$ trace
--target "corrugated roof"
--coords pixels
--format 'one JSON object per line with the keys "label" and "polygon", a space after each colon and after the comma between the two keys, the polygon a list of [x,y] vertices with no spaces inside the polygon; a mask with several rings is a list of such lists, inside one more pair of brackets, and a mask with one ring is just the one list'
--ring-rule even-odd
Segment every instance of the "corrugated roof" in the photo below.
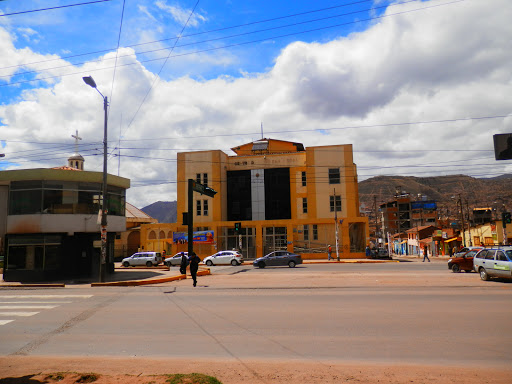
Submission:
{"label": "corrugated roof", "polygon": [[152,222],[158,222],[158,220],[153,218],[141,210],[137,208],[131,204],[127,202],[126,203],[126,218],[129,219],[136,219],[137,221]]}

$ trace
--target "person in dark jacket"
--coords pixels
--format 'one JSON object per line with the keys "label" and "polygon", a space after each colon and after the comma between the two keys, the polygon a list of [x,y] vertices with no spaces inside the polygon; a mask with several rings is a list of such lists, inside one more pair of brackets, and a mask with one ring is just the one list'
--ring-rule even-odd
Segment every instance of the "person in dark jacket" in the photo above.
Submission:
{"label": "person in dark jacket", "polygon": [[181,256],[180,271],[181,274],[186,274],[186,268],[188,264],[188,259],[184,252],[181,252]]}
{"label": "person in dark jacket", "polygon": [[192,252],[189,260],[190,264],[190,271],[193,281],[193,286],[195,287],[197,283],[197,277],[198,265],[201,260],[200,259],[194,252]]}

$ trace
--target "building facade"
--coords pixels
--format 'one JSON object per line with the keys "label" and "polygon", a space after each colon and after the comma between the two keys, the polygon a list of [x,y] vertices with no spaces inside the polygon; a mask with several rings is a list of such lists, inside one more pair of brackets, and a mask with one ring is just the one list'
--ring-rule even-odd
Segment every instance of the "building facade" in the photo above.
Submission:
{"label": "building facade", "polygon": [[[98,213],[100,209],[103,173],[99,172],[91,172],[79,170],[84,165],[78,161],[78,168],[64,167],[53,169],[33,169],[0,171],[0,252],[5,255],[3,276],[5,281],[47,281],[73,277],[94,277],[98,275],[100,255],[100,227]],[[130,186],[129,180],[118,176],[107,175],[108,193],[107,258],[106,271],[113,271],[114,242],[116,233],[126,231],[125,202],[126,189]]]}
{"label": "building facade", "polygon": [[[202,257],[214,251],[240,248],[245,258],[250,259],[262,256],[274,250],[286,250],[302,254],[304,258],[324,258],[330,244],[343,258],[354,258],[363,257],[368,238],[368,219],[360,216],[356,166],[353,162],[352,145],[336,145],[305,148],[301,143],[270,139],[262,139],[233,148],[234,156],[230,156],[219,150],[178,153],[177,190],[178,218],[180,222],[183,213],[188,211],[188,180],[192,179],[217,191],[213,198],[194,192],[192,204],[194,231],[208,231],[213,237],[209,245],[201,245],[199,252]],[[170,239],[169,232],[187,232],[187,227],[179,223],[166,227],[161,224],[141,226],[141,237],[146,239],[145,248],[173,252],[187,249]],[[157,238],[159,233],[167,234],[167,239]],[[238,233],[235,229],[235,222],[239,228]]]}

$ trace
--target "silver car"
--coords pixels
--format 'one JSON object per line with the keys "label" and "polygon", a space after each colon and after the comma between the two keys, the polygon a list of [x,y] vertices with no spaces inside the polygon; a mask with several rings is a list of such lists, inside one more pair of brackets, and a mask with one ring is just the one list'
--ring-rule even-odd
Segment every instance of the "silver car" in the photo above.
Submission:
{"label": "silver car", "polygon": [[[169,267],[174,266],[180,266],[181,264],[182,252],[179,252],[173,256],[169,257],[164,260],[164,264]],[[188,257],[188,252],[183,252],[185,255],[186,256]]]}
{"label": "silver car", "polygon": [[137,252],[131,256],[123,259],[121,264],[125,267],[145,265],[146,267],[156,266],[162,262],[162,258],[161,253],[157,252]]}
{"label": "silver car", "polygon": [[477,253],[473,259],[473,266],[475,271],[480,274],[481,279],[485,281],[489,280],[491,277],[512,279],[512,247],[502,247],[498,248],[494,248],[484,249]]}

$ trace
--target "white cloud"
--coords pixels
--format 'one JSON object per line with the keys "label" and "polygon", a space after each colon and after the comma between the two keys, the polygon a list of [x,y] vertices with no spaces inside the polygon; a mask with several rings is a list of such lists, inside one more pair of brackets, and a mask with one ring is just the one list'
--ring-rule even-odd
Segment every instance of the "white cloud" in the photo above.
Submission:
{"label": "white cloud", "polygon": [[155,4],[158,8],[170,14],[176,22],[183,26],[188,22],[187,26],[197,27],[199,23],[207,21],[207,18],[196,11],[193,14],[191,10],[184,9],[178,6],[172,6],[168,5],[165,1],[156,1]]}
{"label": "white cloud", "polygon": [[[120,175],[133,180],[127,200],[140,207],[158,200],[176,199],[176,152],[200,149],[221,149],[231,154],[229,148],[260,138],[260,121],[267,137],[302,142],[306,145],[353,144],[360,177],[393,173],[423,176],[428,172],[439,174],[439,168],[417,168],[417,164],[445,165],[445,173],[489,174],[510,171],[504,163],[495,163],[493,152],[464,152],[452,151],[462,149],[480,151],[492,149],[492,134],[512,132],[512,118],[461,120],[466,118],[512,114],[512,23],[512,9],[506,0],[494,0],[491,7],[488,2],[470,1],[384,18],[364,31],[323,44],[294,43],[285,48],[276,59],[274,67],[266,73],[247,75],[240,78],[220,77],[204,82],[185,77],[169,81],[159,80],[141,105],[143,99],[156,77],[133,58],[134,65],[117,68],[109,121],[109,148],[117,147],[120,128],[122,137]],[[103,123],[101,96],[82,82],[81,75],[65,77],[54,86],[24,91],[23,100],[0,106],[1,132],[0,139],[8,141],[4,153],[11,156],[22,151],[42,147],[27,142],[63,142],[69,144],[69,154],[61,150],[59,158],[45,161],[18,156],[22,168],[61,165],[72,151],[74,142],[70,136],[78,129],[81,137],[81,154],[97,154],[86,158],[86,169],[101,171],[101,146]],[[0,50],[7,49],[10,58],[0,58],[0,66],[25,62],[39,56],[30,51],[13,49],[11,35],[0,28]],[[112,70],[93,72],[101,64],[89,63],[80,69],[94,77],[99,89],[110,97]],[[117,157],[111,157],[108,171],[117,174]],[[423,6],[425,1],[401,6],[403,11]],[[389,123],[425,122],[421,124],[389,125]],[[84,152],[89,144],[92,152]]]}

